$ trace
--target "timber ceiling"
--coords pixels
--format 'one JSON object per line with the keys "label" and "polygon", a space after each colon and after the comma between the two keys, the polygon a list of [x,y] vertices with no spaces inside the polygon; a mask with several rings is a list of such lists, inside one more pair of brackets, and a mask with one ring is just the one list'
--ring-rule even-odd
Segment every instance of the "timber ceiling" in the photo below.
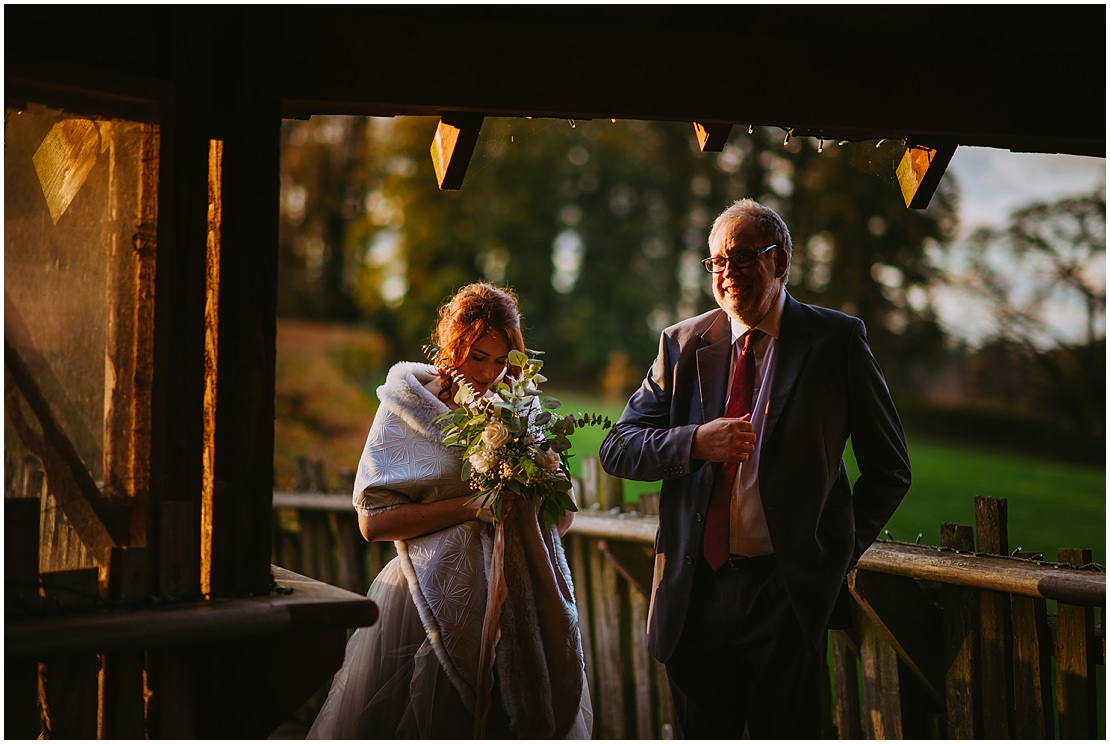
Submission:
{"label": "timber ceiling", "polygon": [[[648,119],[770,125],[828,139],[904,139],[928,145],[969,145],[1033,152],[1105,156],[1105,5],[1004,5],[567,6],[5,6],[7,80],[17,84],[34,58],[76,66],[86,84],[95,85],[98,71],[182,83],[216,39],[230,60],[239,41],[264,52],[249,64],[281,98],[286,117],[328,113],[438,115],[446,111],[469,111],[491,116]],[[204,62],[218,76],[220,62]]]}

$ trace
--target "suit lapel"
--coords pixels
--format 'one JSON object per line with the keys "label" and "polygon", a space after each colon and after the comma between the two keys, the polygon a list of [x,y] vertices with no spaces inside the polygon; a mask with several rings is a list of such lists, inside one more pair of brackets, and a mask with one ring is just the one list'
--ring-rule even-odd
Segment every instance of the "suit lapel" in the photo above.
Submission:
{"label": "suit lapel", "polygon": [[702,423],[721,417],[724,411],[730,361],[729,356],[731,349],[731,326],[727,315],[722,310],[702,336],[703,347],[699,348],[696,353],[698,378],[702,409]]}
{"label": "suit lapel", "polygon": [[806,342],[811,330],[799,303],[787,293],[780,329],[779,337],[776,344],[776,359],[770,399],[763,427],[762,439],[767,442],[772,435],[787,401],[791,396],[811,346]]}

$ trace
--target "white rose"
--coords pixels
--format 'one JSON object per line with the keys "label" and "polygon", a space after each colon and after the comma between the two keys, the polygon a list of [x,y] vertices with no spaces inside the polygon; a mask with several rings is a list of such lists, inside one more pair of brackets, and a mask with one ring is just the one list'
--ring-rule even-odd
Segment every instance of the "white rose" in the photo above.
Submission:
{"label": "white rose", "polygon": [[483,432],[482,436],[482,440],[485,445],[492,449],[500,448],[509,442],[512,437],[511,433],[507,427],[500,422],[496,421],[488,425]]}
{"label": "white rose", "polygon": [[470,455],[469,460],[474,470],[479,473],[485,473],[492,467],[492,459],[489,453],[483,450],[480,450]]}
{"label": "white rose", "polygon": [[560,455],[552,449],[543,450],[539,450],[535,459],[536,464],[543,468],[554,470],[560,465]]}

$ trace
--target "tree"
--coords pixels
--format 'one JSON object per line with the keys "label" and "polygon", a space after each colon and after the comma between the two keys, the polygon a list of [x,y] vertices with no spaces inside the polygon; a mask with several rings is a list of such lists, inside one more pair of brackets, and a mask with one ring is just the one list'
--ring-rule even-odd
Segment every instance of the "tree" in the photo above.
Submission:
{"label": "tree", "polygon": [[279,228],[279,272],[278,313],[285,316],[350,322],[358,317],[358,310],[347,278],[349,274],[348,225],[361,211],[365,136],[368,120],[362,117],[317,117],[308,121],[287,121],[282,129],[282,199]]}
{"label": "tree", "polygon": [[952,270],[952,284],[984,304],[990,321],[984,345],[1006,351],[1006,365],[1028,371],[1023,376],[1024,408],[1055,413],[1067,420],[1075,433],[1103,437],[1105,424],[1105,189],[1103,185],[1090,194],[1029,206],[1012,213],[1007,226],[1000,228],[980,228],[967,240],[966,265]]}
{"label": "tree", "polygon": [[[801,299],[856,313],[866,321],[891,381],[911,379],[899,364],[938,345],[941,337],[923,288],[936,279],[926,258],[927,246],[944,247],[954,224],[951,193],[944,189],[925,213],[907,211],[892,174],[900,145],[865,143],[820,148],[816,140],[794,138],[785,144],[775,128],[735,128],[721,153],[701,153],[690,123],[630,121],[486,118],[460,192],[438,191],[428,151],[438,120],[434,118],[373,119],[359,130],[362,140],[347,146],[361,161],[348,172],[360,180],[331,187],[360,198],[332,202],[355,207],[346,224],[342,264],[347,277],[341,284],[356,304],[360,319],[394,340],[396,357],[416,357],[429,332],[435,307],[462,284],[482,278],[514,287],[520,295],[528,344],[548,352],[546,372],[563,387],[596,388],[600,379],[635,384],[653,357],[661,328],[714,306],[701,260],[708,254],[707,238],[712,219],[731,201],[746,195],[769,204],[787,219],[796,241],[791,291]],[[305,284],[296,291],[327,294],[319,277],[301,271]],[[869,170],[855,167],[853,153],[865,152],[868,160],[886,159]]]}

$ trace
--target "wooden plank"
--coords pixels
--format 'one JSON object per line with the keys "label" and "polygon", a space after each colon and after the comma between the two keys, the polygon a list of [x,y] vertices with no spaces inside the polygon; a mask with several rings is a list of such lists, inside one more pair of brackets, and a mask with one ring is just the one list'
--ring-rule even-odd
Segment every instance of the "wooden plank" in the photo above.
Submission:
{"label": "wooden plank", "polygon": [[1052,677],[1051,673],[1052,639],[1048,624],[1046,603],[1043,599],[1015,596],[1012,601],[1013,615],[1013,638],[1015,697],[1015,738],[1023,740],[1053,738],[1055,729],[1052,702]]}
{"label": "wooden plank", "polygon": [[344,513],[342,519],[334,511],[328,514],[328,526],[334,544],[338,570],[336,577],[336,585],[351,591],[358,591],[360,582],[356,571],[357,563],[357,555],[353,532],[357,531],[357,525],[351,523],[350,514]]}
{"label": "wooden plank", "polygon": [[3,732],[5,740],[32,740],[40,738],[43,728],[39,704],[39,663],[30,659],[11,660],[6,658],[4,674],[4,699]]}
{"label": "wooden plank", "polygon": [[733,125],[729,123],[709,122],[698,122],[693,122],[701,152],[721,152],[726,144]]}
{"label": "wooden plank", "polygon": [[886,642],[890,644],[909,669],[920,681],[938,708],[944,709],[944,671],[942,664],[941,614],[913,579],[866,572],[857,569],[849,575],[849,588],[859,607]]}
{"label": "wooden plank", "polygon": [[197,597],[199,593],[199,504],[195,501],[175,500],[158,502],[151,505],[152,531],[158,540],[149,548],[157,553],[154,591],[160,596],[175,597]]}
{"label": "wooden plank", "polygon": [[4,498],[4,579],[5,617],[34,612],[42,605],[39,593],[39,556],[40,500],[36,498]]}
{"label": "wooden plank", "polygon": [[897,665],[897,654],[890,645],[884,642],[877,628],[863,612],[859,614],[861,667],[863,671],[863,690],[864,730],[868,739],[902,739],[901,701]]}
{"label": "wooden plank", "polygon": [[580,484],[576,491],[579,511],[576,515],[575,523],[570,529],[574,530],[579,516],[583,516],[596,506],[601,509],[599,483],[601,470],[599,460],[592,458],[582,458],[580,463],[582,472]]}
{"label": "wooden plank", "polygon": [[[98,739],[98,679],[101,665],[96,653],[85,653],[49,659],[43,663],[43,683],[44,714],[46,738],[59,739]],[[5,644],[6,656],[9,647]]]}
{"label": "wooden plank", "polygon": [[611,475],[607,473],[599,467],[599,492],[601,508],[605,510],[624,510],[624,480]]}
{"label": "wooden plank", "polygon": [[97,606],[100,599],[99,568],[86,568],[45,572],[40,576],[45,595],[44,604],[51,609],[91,609]]}
{"label": "wooden plank", "polygon": [[862,738],[862,731],[860,713],[860,696],[858,683],[859,669],[857,646],[849,639],[847,631],[834,629],[830,633],[833,655],[833,675],[835,687],[835,721],[839,739],[858,740]]}
{"label": "wooden plank", "polygon": [[116,602],[125,603],[138,603],[143,601],[151,594],[148,590],[147,575],[148,557],[146,548],[138,547],[119,547],[112,550],[110,564],[108,568],[108,598]]}
{"label": "wooden plank", "polygon": [[[56,416],[50,403],[43,394],[19,352],[5,340],[5,379],[13,384],[6,398],[5,410],[9,421],[27,447],[35,452],[42,460],[52,492],[82,541],[102,565],[108,564],[110,548],[127,542],[129,513],[127,509],[104,498]],[[19,395],[27,405],[38,422],[38,432],[23,418]]]}
{"label": "wooden plank", "polygon": [[149,656],[148,682],[151,693],[148,716],[149,739],[196,739],[198,722],[203,716],[197,705],[199,676],[197,655],[194,649],[171,647],[151,652]]}
{"label": "wooden plank", "polygon": [[[563,538],[569,541],[569,563],[571,570],[578,616],[579,628],[583,649],[586,680],[594,698],[599,688],[595,650],[596,646],[591,599],[592,595],[589,582],[591,570],[587,552],[591,547],[596,550],[596,542],[584,536],[569,534]],[[595,732],[598,727],[595,721]],[[593,704],[596,710],[596,700]]]}
{"label": "wooden plank", "polygon": [[658,735],[652,738],[671,739],[677,739],[678,723],[665,666],[652,656],[650,663],[652,675]]}
{"label": "wooden plank", "polygon": [[[1094,621],[1094,609],[1060,603],[1057,610],[1057,625],[1055,642],[1057,702],[1060,739],[1097,739],[1096,664]],[[1058,560],[1077,567],[1090,564],[1092,559],[1091,551],[1084,549],[1059,549]]]}
{"label": "wooden plank", "polygon": [[[980,738],[979,663],[978,647],[977,596],[975,591],[960,586],[945,585],[942,589],[944,640],[945,685],[947,738]],[[943,546],[968,552],[975,548],[972,528],[945,522],[941,526],[941,541]]]}
{"label": "wooden plank", "polygon": [[982,724],[984,736],[990,739],[1010,739],[1014,726],[1013,661],[1011,599],[1010,595],[982,590],[979,594],[980,673],[982,689],[985,695]]}
{"label": "wooden plank", "polygon": [[900,185],[906,205],[909,209],[923,209],[927,208],[956,149],[956,145],[952,144],[939,145],[934,148],[910,142],[896,170],[896,175]]}
{"label": "wooden plank", "polygon": [[1033,561],[992,556],[975,555],[971,549],[961,552],[924,546],[875,542],[856,565],[859,569],[963,586],[1062,601],[1087,606],[1101,606],[1105,604],[1106,575],[1101,573],[1051,565],[1042,565]]}
{"label": "wooden plank", "polygon": [[629,637],[629,647],[632,665],[632,685],[634,689],[636,739],[655,739],[659,735],[655,728],[650,664],[653,659],[647,647],[646,628],[647,600],[644,594],[637,590],[628,591]]}
{"label": "wooden plank", "polygon": [[639,517],[624,515],[617,517],[583,509],[576,514],[570,532],[586,536],[609,539],[614,541],[639,543],[654,548],[655,538],[658,528],[658,517]]}
{"label": "wooden plank", "polygon": [[604,539],[600,539],[597,546],[610,560],[621,575],[642,598],[650,598],[652,580],[654,568],[654,551],[645,546],[637,544]]}
{"label": "wooden plank", "polygon": [[212,65],[224,73],[214,76],[213,96],[220,101],[218,135],[224,145],[218,164],[210,161],[209,187],[219,187],[218,247],[209,266],[209,298],[217,298],[214,365],[215,393],[205,404],[213,406],[214,429],[205,433],[204,444],[212,449],[212,509],[210,523],[202,519],[202,530],[211,527],[211,591],[214,596],[233,597],[265,592],[270,584],[275,411],[274,386],[278,260],[277,251],[252,252],[250,245],[277,245],[280,203],[280,162],[275,155],[280,149],[280,101],[272,66],[276,51],[272,35],[256,33],[251,12],[246,11],[230,24],[224,41],[209,50]]}
{"label": "wooden plank", "polygon": [[1008,555],[1008,509],[1007,500],[978,494],[975,498],[976,531],[978,551],[995,555]]}
{"label": "wooden plank", "polygon": [[273,565],[272,572],[278,588],[274,593],[246,598],[184,603],[173,606],[106,613],[78,613],[37,619],[32,622],[5,622],[5,658],[42,658],[93,650],[107,652],[213,641],[302,628],[350,628],[374,624],[378,615],[377,605],[361,596]]}
{"label": "wooden plank", "polygon": [[430,152],[440,190],[458,190],[461,186],[484,119],[483,115],[463,112],[444,112],[436,130]]}
{"label": "wooden plank", "polygon": [[597,681],[595,703],[595,736],[607,739],[625,739],[624,724],[624,684],[622,672],[620,598],[617,585],[617,572],[614,565],[597,549],[589,551],[591,607],[593,613],[595,644],[594,660],[597,668]]}
{"label": "wooden plank", "polygon": [[[1009,739],[1014,728],[1013,661],[1011,599],[1009,594],[982,590],[979,595],[980,649],[982,684],[990,703],[983,706],[983,734],[992,739]],[[1008,555],[1007,500],[977,494],[975,501],[977,551],[994,555]]]}
{"label": "wooden plank", "polygon": [[103,657],[102,706],[102,738],[109,739],[142,740],[147,738],[146,734],[144,688],[145,654],[141,651],[108,654]]}

